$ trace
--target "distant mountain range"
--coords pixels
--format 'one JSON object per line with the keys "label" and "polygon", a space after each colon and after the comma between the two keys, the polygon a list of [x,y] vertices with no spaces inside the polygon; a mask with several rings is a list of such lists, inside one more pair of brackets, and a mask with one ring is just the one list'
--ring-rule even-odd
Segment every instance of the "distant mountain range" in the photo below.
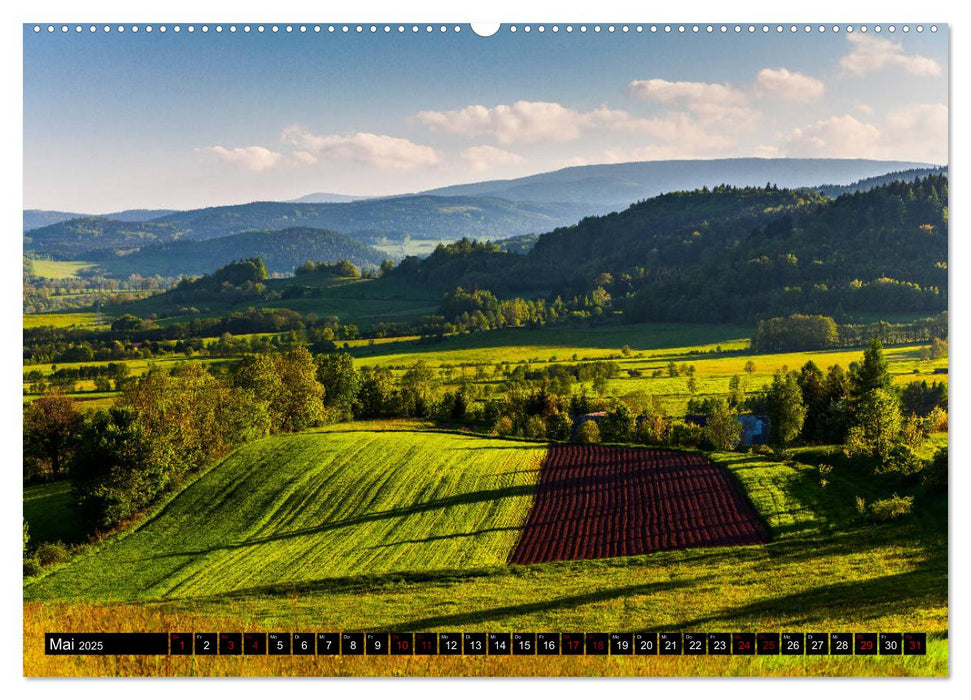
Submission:
{"label": "distant mountain range", "polygon": [[[161,210],[130,210],[97,217],[62,212],[24,210],[24,250],[59,259],[100,260],[113,269],[152,274],[156,271],[197,269],[197,264],[186,259],[190,249],[208,263],[223,257],[226,246],[187,249],[168,243],[209,241],[248,232],[260,232],[264,253],[271,256],[269,232],[291,229],[320,229],[356,239],[367,246],[394,244],[411,239],[452,241],[460,238],[500,240],[515,238],[508,249],[525,252],[539,234],[575,224],[583,218],[626,209],[630,204],[668,192],[719,186],[760,186],[771,183],[784,188],[813,187],[831,196],[941,171],[940,166],[898,161],[823,159],[775,159],[741,158],[715,160],[659,161],[573,167],[517,179],[457,185],[411,195],[365,198],[329,193],[310,194],[291,202],[260,202],[183,211]],[[285,239],[280,240],[279,260],[288,260]],[[144,262],[144,270],[133,268],[136,261]],[[168,262],[158,256],[172,256]]]}
{"label": "distant mountain range", "polygon": [[178,210],[166,209],[134,209],[98,215],[46,210],[29,209],[23,211],[23,228],[25,232],[34,229],[55,224],[72,219],[85,218],[102,218],[125,222],[140,222],[147,221],[174,213]]}
{"label": "distant mountain range", "polygon": [[864,192],[897,181],[906,181],[910,182],[918,178],[922,178],[928,175],[947,175],[947,167],[942,166],[935,168],[919,168],[892,172],[879,176],[867,178],[845,185],[818,185],[814,189],[831,197],[835,198],[847,193]]}
{"label": "distant mountain range", "polygon": [[762,186],[769,182],[784,188],[809,187],[824,183],[843,185],[892,172],[937,167],[926,163],[856,159],[731,158],[711,160],[675,160],[580,166],[515,179],[489,181],[431,189],[420,194],[443,196],[481,196],[498,197],[512,201],[579,202],[591,205],[591,214],[622,210],[632,203],[672,191],[686,191],[723,184],[734,186]]}
{"label": "distant mountain range", "polygon": [[574,223],[588,213],[587,207],[569,204],[513,202],[495,198],[409,196],[342,203],[312,204],[264,202],[177,212],[146,222],[123,222],[100,218],[75,219],[32,230],[25,234],[25,250],[64,259],[83,259],[115,250],[129,251],[143,246],[180,240],[207,240],[253,230],[267,231],[298,227],[313,227],[343,233],[369,244],[413,238],[440,240],[455,240],[461,237],[499,239],[526,233],[537,233]]}
{"label": "distant mountain range", "polygon": [[358,196],[330,193],[312,193],[298,198],[286,201],[293,203],[344,203],[373,198],[368,196]]}

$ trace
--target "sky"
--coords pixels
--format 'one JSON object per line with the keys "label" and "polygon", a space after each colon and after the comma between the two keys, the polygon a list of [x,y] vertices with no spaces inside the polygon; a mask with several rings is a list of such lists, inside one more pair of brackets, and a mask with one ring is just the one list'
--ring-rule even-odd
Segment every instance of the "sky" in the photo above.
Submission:
{"label": "sky", "polygon": [[187,208],[299,197],[316,191],[366,196],[403,193],[466,182],[517,177],[574,165],[631,161],[749,156],[871,158],[945,164],[948,159],[948,46],[946,25],[938,31],[845,31],[761,31],[685,31],[601,31],[531,26],[504,27],[493,37],[479,37],[463,24],[460,31],[391,30],[335,32],[309,30],[248,32],[196,25],[194,32],[152,30],[82,32],[24,28],[24,207],[99,214],[130,208]]}

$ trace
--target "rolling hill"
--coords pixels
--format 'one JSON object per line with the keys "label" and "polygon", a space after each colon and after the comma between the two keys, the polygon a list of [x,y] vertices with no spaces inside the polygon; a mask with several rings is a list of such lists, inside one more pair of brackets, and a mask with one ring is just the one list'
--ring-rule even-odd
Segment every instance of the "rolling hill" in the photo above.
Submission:
{"label": "rolling hill", "polygon": [[347,259],[359,267],[377,268],[387,255],[355,239],[329,231],[311,228],[291,228],[278,231],[251,231],[203,241],[176,240],[168,243],[146,246],[133,253],[118,255],[109,251],[89,257],[110,274],[123,277],[131,274],[173,276],[206,274],[234,260],[258,257],[262,259],[270,273],[292,273],[295,268],[308,260],[332,262]]}
{"label": "rolling hill", "polygon": [[264,439],[240,448],[179,494],[169,505],[123,538],[116,538],[98,551],[78,558],[25,590],[25,597],[160,599],[218,595],[226,593],[311,586],[338,577],[502,566],[515,545],[530,506],[546,445],[444,434],[337,430]]}
{"label": "rolling hill", "polygon": [[99,217],[124,222],[142,222],[175,213],[176,210],[168,209],[134,209],[104,214],[96,215],[69,212],[29,209],[23,211],[23,232],[73,219]]}
{"label": "rolling hill", "polygon": [[733,158],[729,159],[655,161],[570,167],[555,171],[515,179],[488,181],[432,189],[420,194],[440,196],[479,196],[496,197],[514,201],[551,202],[575,202],[587,205],[588,214],[600,214],[625,208],[634,202],[668,192],[713,187],[723,184],[737,187],[766,185],[767,181],[784,188],[810,187],[823,183],[844,185],[895,171],[934,167],[924,163],[854,159]]}
{"label": "rolling hill", "polygon": [[327,229],[370,243],[411,238],[454,240],[463,237],[498,239],[526,233],[541,232],[577,221],[587,212],[585,208],[567,204],[511,202],[490,197],[448,197],[415,196],[338,203],[314,204],[263,202],[178,212],[146,222],[122,222],[100,218],[75,219],[32,230],[25,238],[25,249],[64,259],[83,259],[93,252],[135,248],[178,240],[207,240],[252,230],[277,230],[295,227],[307,227]]}
{"label": "rolling hill", "polygon": [[585,218],[580,223],[541,235],[526,255],[462,241],[446,247],[421,260],[407,257],[392,273],[407,282],[444,292],[459,287],[492,290],[495,294],[568,299],[593,295],[608,299],[632,321],[700,321],[724,323],[798,313],[840,314],[847,311],[936,313],[947,308],[948,178],[934,174],[918,181],[891,183],[831,199],[814,191],[761,187],[742,188],[726,187],[669,193],[636,204],[619,213]]}

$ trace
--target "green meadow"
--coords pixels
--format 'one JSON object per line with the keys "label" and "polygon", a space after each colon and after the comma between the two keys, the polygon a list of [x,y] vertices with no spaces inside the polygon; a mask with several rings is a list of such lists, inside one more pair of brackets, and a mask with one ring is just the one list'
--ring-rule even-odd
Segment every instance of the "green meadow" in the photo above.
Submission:
{"label": "green meadow", "polygon": [[[884,667],[905,673],[941,675],[947,672],[947,574],[946,497],[918,491],[914,516],[885,524],[863,522],[854,509],[857,495],[869,500],[888,496],[891,490],[826,448],[799,449],[785,462],[745,453],[716,453],[712,457],[730,470],[772,532],[767,545],[682,550],[622,558],[516,566],[503,565],[526,516],[544,448],[543,444],[362,424],[318,432],[267,439],[238,449],[129,531],[113,536],[44,576],[26,582],[24,600],[57,604],[143,604],[165,616],[194,614],[234,620],[242,628],[435,631],[464,630],[679,630],[926,631],[933,643],[931,656],[919,661],[887,659]],[[878,664],[862,659],[763,660],[765,671],[801,674],[885,673]],[[825,462],[837,465],[823,485],[816,465]]]}

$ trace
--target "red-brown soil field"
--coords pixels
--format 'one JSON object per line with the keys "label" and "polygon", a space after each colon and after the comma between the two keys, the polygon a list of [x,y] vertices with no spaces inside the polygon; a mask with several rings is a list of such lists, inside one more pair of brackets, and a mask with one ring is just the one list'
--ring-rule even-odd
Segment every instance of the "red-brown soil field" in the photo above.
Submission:
{"label": "red-brown soil field", "polygon": [[602,446],[553,445],[544,460],[537,491],[521,537],[509,560],[510,564],[527,564],[561,560],[589,559],[635,555],[658,551],[693,547],[747,545],[768,542],[768,532],[727,470],[701,455],[664,450]]}

